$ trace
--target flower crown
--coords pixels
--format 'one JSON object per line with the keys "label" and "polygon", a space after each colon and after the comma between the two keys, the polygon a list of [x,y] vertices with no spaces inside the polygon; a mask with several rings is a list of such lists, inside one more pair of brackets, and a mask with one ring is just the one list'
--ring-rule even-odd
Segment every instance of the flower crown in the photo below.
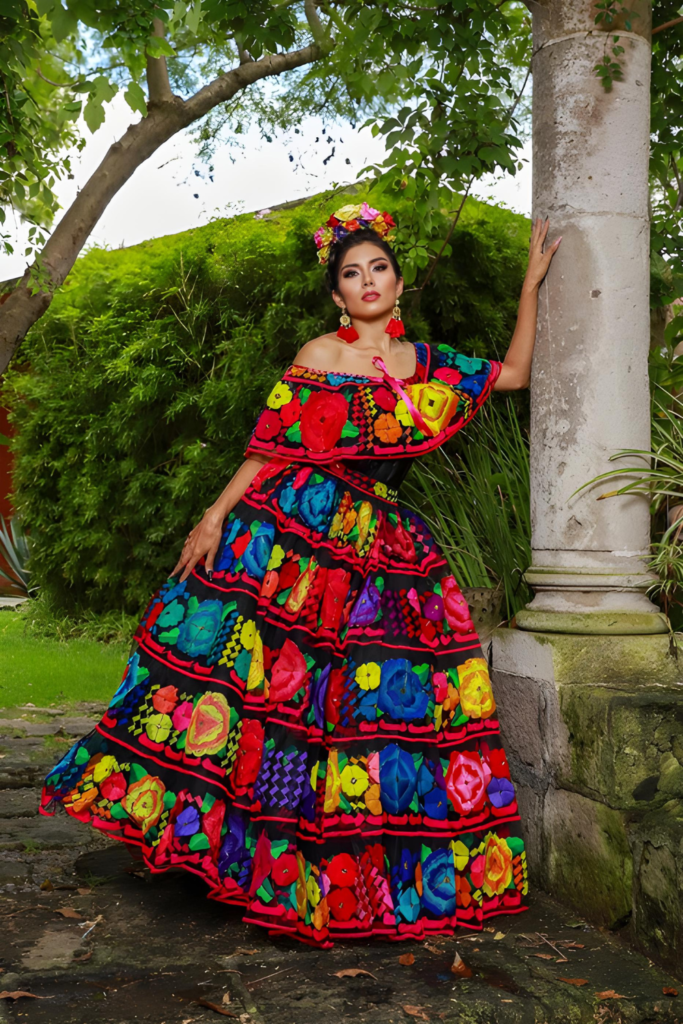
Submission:
{"label": "flower crown", "polygon": [[314,234],[314,238],[318,251],[318,259],[321,264],[325,264],[328,260],[331,246],[335,241],[339,241],[352,231],[370,228],[376,232],[382,238],[389,241],[394,237],[390,233],[396,225],[390,214],[386,212],[381,212],[369,206],[366,201],[361,204],[344,206],[331,215],[326,224],[320,227]]}

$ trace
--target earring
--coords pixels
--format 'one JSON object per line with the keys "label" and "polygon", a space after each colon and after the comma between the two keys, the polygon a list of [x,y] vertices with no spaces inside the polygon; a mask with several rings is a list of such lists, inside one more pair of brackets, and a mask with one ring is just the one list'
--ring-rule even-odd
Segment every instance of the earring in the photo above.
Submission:
{"label": "earring", "polygon": [[401,313],[399,303],[397,298],[392,315],[384,332],[395,338],[405,335],[405,328],[401,317]]}
{"label": "earring", "polygon": [[340,326],[336,335],[347,343],[352,343],[360,337],[356,329],[352,326],[351,319],[344,305],[340,319]]}

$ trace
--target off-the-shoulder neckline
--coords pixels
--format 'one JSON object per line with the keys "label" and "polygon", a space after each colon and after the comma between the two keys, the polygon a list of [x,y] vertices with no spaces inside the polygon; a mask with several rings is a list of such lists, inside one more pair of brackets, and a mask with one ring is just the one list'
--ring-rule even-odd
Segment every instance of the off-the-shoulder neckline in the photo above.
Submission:
{"label": "off-the-shoulder neckline", "polygon": [[[374,382],[383,383],[385,379],[383,376],[371,376],[359,374],[347,373],[331,370],[325,370],[300,365],[302,364],[291,363],[289,369],[295,369],[304,370],[314,374],[338,377],[344,377]],[[419,374],[424,365],[420,360],[418,349],[418,343],[413,343],[416,363],[413,373],[408,378],[393,378],[400,384],[408,383]]]}

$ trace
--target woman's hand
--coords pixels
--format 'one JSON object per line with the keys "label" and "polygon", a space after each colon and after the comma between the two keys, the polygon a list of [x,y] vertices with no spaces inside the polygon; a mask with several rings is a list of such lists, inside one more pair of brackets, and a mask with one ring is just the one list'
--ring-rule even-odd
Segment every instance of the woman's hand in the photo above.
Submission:
{"label": "woman's hand", "polygon": [[186,540],[179,560],[172,574],[174,576],[183,568],[180,582],[185,581],[202,557],[206,555],[205,570],[207,574],[211,579],[215,557],[219,547],[222,534],[223,516],[220,512],[210,507],[196,527],[191,531]]}
{"label": "woman's hand", "polygon": [[538,288],[546,276],[551,262],[561,243],[562,237],[558,238],[545,252],[544,246],[549,230],[549,218],[544,221],[538,217],[533,224],[530,246],[529,261],[524,284],[526,288]]}

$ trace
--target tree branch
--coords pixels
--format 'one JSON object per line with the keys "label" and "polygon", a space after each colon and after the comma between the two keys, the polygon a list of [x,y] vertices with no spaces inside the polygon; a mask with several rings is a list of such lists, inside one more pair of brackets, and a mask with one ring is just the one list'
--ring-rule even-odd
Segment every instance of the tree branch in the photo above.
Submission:
{"label": "tree branch", "polygon": [[318,15],[316,0],[305,0],[304,7],[305,15],[315,42],[323,51],[328,52],[332,47],[335,44],[326,31]]}
{"label": "tree branch", "polygon": [[683,23],[683,15],[682,17],[678,17],[660,25],[652,29],[652,33],[653,37],[656,34],[676,25]]}
{"label": "tree branch", "polygon": [[[154,58],[147,55],[146,62],[146,72],[148,91],[148,107],[156,106],[173,100],[173,95],[170,85],[167,64],[165,56]],[[152,35],[159,38],[165,38],[165,24],[158,18],[154,18]]]}
{"label": "tree branch", "polygon": [[186,101],[170,94],[170,101],[151,104],[148,115],[129,127],[122,137],[112,145],[57,226],[33,266],[28,268],[15,288],[0,309],[0,374],[4,371],[25,334],[49,307],[55,290],[63,283],[81,250],[109,203],[142,163],[178,132],[199,119],[220,103],[225,102],[260,79],[279,75],[322,58],[326,50],[315,44],[296,51],[275,54],[241,65],[212,81]]}

